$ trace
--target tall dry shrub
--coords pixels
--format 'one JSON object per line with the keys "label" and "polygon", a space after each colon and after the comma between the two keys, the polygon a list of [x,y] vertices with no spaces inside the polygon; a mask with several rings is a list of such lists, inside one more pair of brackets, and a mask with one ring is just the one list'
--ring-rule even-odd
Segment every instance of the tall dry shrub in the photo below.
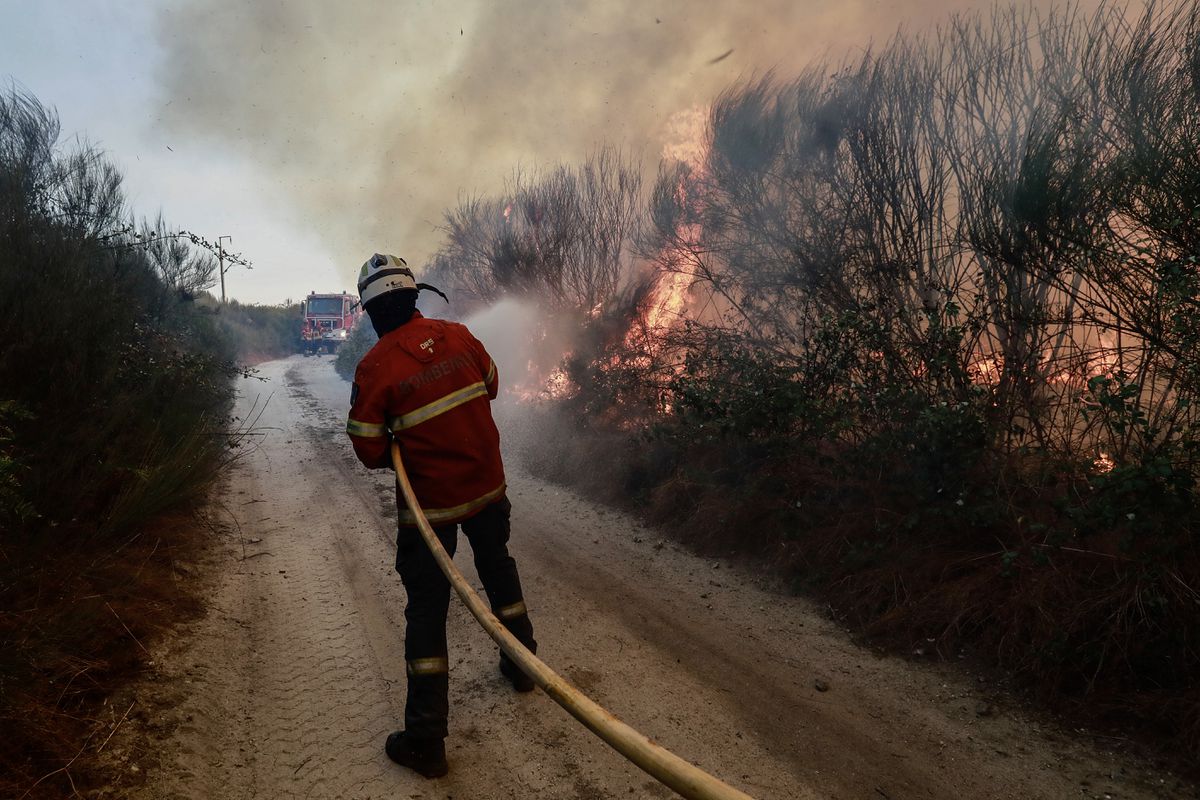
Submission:
{"label": "tall dry shrub", "polygon": [[429,275],[469,304],[493,302],[506,295],[529,299],[547,310],[591,311],[614,297],[630,267],[641,218],[639,170],[616,150],[603,147],[577,167],[559,166],[535,175],[516,174],[500,198],[466,200],[445,216],[446,244],[433,259]]}

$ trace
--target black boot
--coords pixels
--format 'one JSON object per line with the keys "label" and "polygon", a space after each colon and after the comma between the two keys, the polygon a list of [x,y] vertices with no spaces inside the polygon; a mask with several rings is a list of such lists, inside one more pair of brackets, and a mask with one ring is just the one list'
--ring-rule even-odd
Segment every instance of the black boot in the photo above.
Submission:
{"label": "black boot", "polygon": [[437,778],[448,774],[448,766],[445,755],[444,741],[440,739],[415,739],[406,735],[405,731],[397,731],[388,736],[385,746],[385,751],[389,758],[396,763],[409,768],[426,778]]}
{"label": "black boot", "polygon": [[499,667],[502,674],[510,681],[515,691],[524,693],[533,691],[536,685],[532,678],[527,675],[506,655],[502,652],[500,658],[500,662]]}

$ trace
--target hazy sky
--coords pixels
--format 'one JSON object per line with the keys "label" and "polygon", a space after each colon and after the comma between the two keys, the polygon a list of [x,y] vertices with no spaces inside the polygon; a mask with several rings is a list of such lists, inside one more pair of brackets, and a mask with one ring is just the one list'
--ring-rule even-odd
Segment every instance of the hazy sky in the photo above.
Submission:
{"label": "hazy sky", "polygon": [[982,0],[720,0],[613,0],[573,3],[546,0],[379,2],[180,0],[161,2],[126,0],[0,0],[0,80],[29,90],[59,111],[66,136],[80,135],[102,146],[123,171],[132,206],[141,216],[157,214],[212,239],[226,233],[256,267],[250,273],[237,267],[227,275],[229,295],[248,302],[278,302],[316,291],[352,290],[356,267],[375,250],[403,255],[418,269],[437,246],[442,212],[462,195],[495,192],[513,171],[557,160],[576,161],[601,142],[619,144],[653,170],[664,149],[686,137],[687,124],[723,87],[772,68],[785,78],[816,57],[839,58],[892,35],[898,27],[925,31],[953,11],[988,8]]}

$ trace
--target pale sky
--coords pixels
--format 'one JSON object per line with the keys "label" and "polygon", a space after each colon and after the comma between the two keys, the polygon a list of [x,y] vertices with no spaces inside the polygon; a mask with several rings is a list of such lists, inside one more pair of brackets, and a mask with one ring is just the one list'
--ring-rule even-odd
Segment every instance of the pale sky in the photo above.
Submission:
{"label": "pale sky", "polygon": [[121,170],[131,207],[140,216],[152,217],[161,209],[169,225],[190,229],[214,242],[219,235],[233,236],[228,246],[253,261],[253,271],[234,266],[226,275],[228,296],[244,302],[275,303],[301,298],[309,292],[354,291],[352,267],[335,262],[318,231],[299,224],[285,194],[248,156],[221,144],[173,134],[160,125],[163,102],[155,76],[162,67],[164,54],[156,29],[157,11],[168,4],[125,0],[23,0],[0,0],[0,82],[29,90],[60,115],[64,141],[78,136],[100,146]]}
{"label": "pale sky", "polygon": [[[600,144],[615,144],[644,165],[646,184],[652,183],[659,158],[674,148],[718,92],[769,70],[786,80],[816,58],[841,60],[904,30],[926,32],[953,12],[990,9],[988,0],[550,0],[342,0],[0,0],[0,81],[29,90],[60,114],[65,138],[78,135],[100,145],[122,171],[131,207],[141,217],[163,212],[168,223],[208,237],[233,236],[231,248],[254,261],[253,272],[236,267],[226,276],[229,296],[247,302],[277,303],[318,292],[351,290],[358,266],[375,251],[403,255],[418,271],[439,245],[442,213],[467,195],[496,193],[512,173],[559,161],[577,163]],[[1085,11],[1099,0],[1079,0]]]}

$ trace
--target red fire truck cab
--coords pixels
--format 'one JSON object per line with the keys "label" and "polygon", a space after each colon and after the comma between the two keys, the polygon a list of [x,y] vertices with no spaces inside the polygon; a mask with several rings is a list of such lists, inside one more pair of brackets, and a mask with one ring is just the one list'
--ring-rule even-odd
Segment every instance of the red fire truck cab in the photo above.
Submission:
{"label": "red fire truck cab", "polygon": [[347,293],[331,294],[311,293],[301,305],[303,316],[301,334],[301,347],[304,354],[334,353],[347,337],[355,322],[361,314],[361,308],[356,297]]}

